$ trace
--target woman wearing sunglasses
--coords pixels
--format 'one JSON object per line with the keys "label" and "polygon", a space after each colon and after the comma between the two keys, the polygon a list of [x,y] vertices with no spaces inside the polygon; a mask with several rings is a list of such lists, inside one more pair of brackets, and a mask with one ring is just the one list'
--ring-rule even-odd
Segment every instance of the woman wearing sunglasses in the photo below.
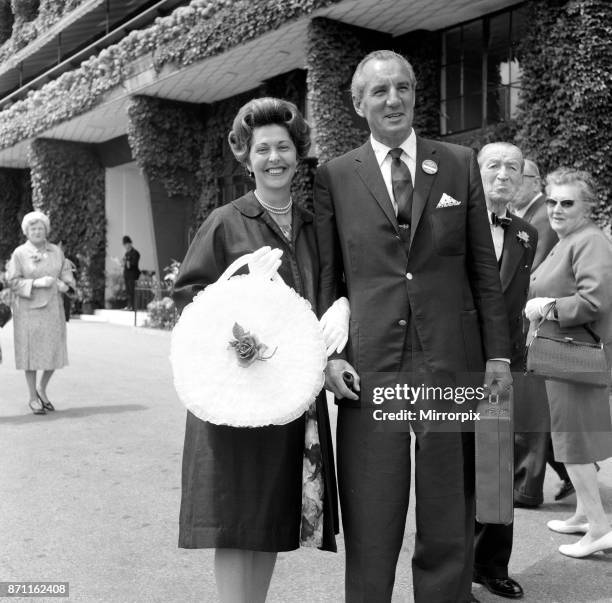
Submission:
{"label": "woman wearing sunglasses", "polygon": [[[542,317],[559,322],[562,328],[588,324],[603,341],[609,367],[612,362],[612,247],[602,231],[588,216],[596,202],[594,183],[589,173],[568,168],[559,168],[547,176],[546,185],[548,215],[552,229],[558,234],[559,241],[531,277],[530,300],[526,305],[525,312],[533,327]],[[564,463],[576,490],[576,511],[567,520],[552,520],[547,523],[550,530],[564,534],[583,534],[576,543],[560,545],[559,550],[564,555],[581,558],[612,547],[612,529],[603,508],[599,491],[595,462],[612,457],[612,426],[609,401],[609,387],[599,388],[588,385],[547,381],[546,385],[551,415],[551,430],[555,459]]]}

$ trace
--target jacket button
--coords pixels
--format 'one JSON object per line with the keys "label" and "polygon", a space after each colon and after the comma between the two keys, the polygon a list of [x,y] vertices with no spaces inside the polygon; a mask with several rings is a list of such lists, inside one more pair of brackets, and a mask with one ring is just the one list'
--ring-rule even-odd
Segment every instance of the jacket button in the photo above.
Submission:
{"label": "jacket button", "polygon": [[406,277],[408,280],[412,280],[413,278],[413,277],[412,273],[408,272],[406,275]]}
{"label": "jacket button", "polygon": [[407,321],[403,319],[402,319],[398,321],[399,326],[403,327],[407,326]]}

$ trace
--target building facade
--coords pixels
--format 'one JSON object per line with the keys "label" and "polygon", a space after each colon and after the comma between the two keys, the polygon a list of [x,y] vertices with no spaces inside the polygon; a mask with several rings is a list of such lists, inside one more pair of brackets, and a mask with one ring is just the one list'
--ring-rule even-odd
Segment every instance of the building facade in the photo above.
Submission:
{"label": "building facade", "polygon": [[[357,63],[370,49],[393,48],[413,62],[418,81],[414,128],[422,134],[476,147],[491,139],[516,140],[545,170],[561,162],[590,168],[588,144],[604,126],[601,107],[611,99],[582,67],[596,68],[604,82],[610,79],[610,60],[596,50],[610,40],[597,41],[596,31],[611,24],[608,3],[585,0],[580,2],[489,0],[293,0],[0,0],[0,261],[4,261],[20,239],[19,219],[32,205],[52,215],[52,240],[62,240],[68,254],[77,260],[82,298],[103,305],[106,273],[111,273],[122,254],[121,237],[128,233],[141,253],[141,266],[160,275],[173,259],[182,259],[192,235],[211,209],[243,193],[252,185],[231,154],[225,138],[237,109],[253,96],[272,95],[290,99],[300,107],[313,127],[312,155],[300,168],[295,194],[304,203],[309,204],[315,166],[363,142],[366,126],[354,113],[349,92],[351,75]],[[566,109],[580,125],[564,130],[563,102],[553,114],[537,100],[556,85],[552,72],[561,86],[580,72],[585,80],[580,91],[586,105]],[[555,65],[568,63],[549,48],[576,21],[579,33],[587,31],[593,48],[556,75]],[[610,174],[610,153],[599,153],[595,173]],[[605,181],[599,218],[606,222],[611,182]],[[585,138],[567,155],[553,145],[568,145],[568,136]]]}

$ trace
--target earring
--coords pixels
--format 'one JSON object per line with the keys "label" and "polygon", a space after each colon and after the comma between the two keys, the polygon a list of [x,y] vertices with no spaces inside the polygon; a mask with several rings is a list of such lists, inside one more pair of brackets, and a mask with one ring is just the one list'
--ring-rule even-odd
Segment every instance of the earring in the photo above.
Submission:
{"label": "earring", "polygon": [[245,167],[246,173],[249,178],[253,179],[254,177],[254,172],[252,171],[247,167]]}

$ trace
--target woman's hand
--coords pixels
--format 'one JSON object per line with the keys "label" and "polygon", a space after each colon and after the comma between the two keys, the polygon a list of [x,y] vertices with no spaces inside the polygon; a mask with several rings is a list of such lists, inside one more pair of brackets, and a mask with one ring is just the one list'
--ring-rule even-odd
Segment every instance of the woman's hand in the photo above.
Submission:
{"label": "woman's hand", "polygon": [[34,280],[32,284],[34,288],[49,288],[58,280],[51,276],[44,276],[38,278]]}
{"label": "woman's hand", "polygon": [[350,308],[347,297],[341,297],[335,301],[323,315],[320,320],[320,325],[323,331],[328,357],[334,352],[341,352],[344,348],[348,339],[349,328]]}
{"label": "woman's hand", "polygon": [[553,298],[538,297],[530,300],[526,304],[524,312],[529,321],[533,321],[537,320],[548,315],[552,308],[554,303],[556,300]]}
{"label": "woman's hand", "polygon": [[58,289],[61,293],[65,293],[69,290],[69,286],[61,280],[59,279],[57,279],[57,283]]}
{"label": "woman's hand", "polygon": [[277,275],[277,271],[281,264],[281,258],[283,251],[280,249],[272,249],[268,246],[265,246],[252,253],[248,266],[250,274],[258,276],[265,279],[273,279]]}

